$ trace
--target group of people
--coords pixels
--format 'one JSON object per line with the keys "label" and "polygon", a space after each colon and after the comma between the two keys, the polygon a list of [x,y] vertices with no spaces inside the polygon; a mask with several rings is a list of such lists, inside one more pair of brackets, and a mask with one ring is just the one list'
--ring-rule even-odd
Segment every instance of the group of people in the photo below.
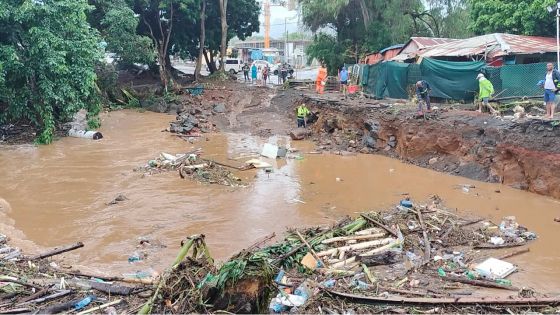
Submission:
{"label": "group of people", "polygon": [[[322,64],[318,71],[318,74],[316,80],[316,92],[323,95],[328,76],[328,72],[324,64]],[[349,75],[348,71],[344,65],[339,71],[339,75],[338,77],[342,93],[345,98],[347,97],[348,89]]]}
{"label": "group of people", "polygon": [[[244,82],[251,82],[255,85],[257,82],[259,69],[254,62],[251,67],[246,62],[242,68],[244,76]],[[289,66],[286,64],[281,64],[278,69],[278,84],[282,84],[286,81],[288,74]],[[267,65],[263,66],[261,70],[261,76],[263,85],[266,85],[271,76],[271,70],[267,63]],[[249,71],[252,74],[249,77]]]}
{"label": "group of people", "polygon": [[[560,102],[560,72],[554,68],[554,64],[548,62],[547,67],[547,71],[545,75],[545,79],[536,84],[544,89],[544,100],[546,108],[546,119],[553,119],[556,105]],[[488,80],[484,74],[479,73],[476,78],[479,84],[479,105],[478,112],[482,112],[482,107],[487,107],[492,113],[496,113],[497,111],[489,105],[489,101],[494,93],[494,87],[490,80]],[[430,93],[431,89],[429,83],[424,80],[421,80],[416,83],[416,95],[418,102],[418,113],[423,115],[423,105],[426,104],[427,111],[431,112],[430,99]]]}

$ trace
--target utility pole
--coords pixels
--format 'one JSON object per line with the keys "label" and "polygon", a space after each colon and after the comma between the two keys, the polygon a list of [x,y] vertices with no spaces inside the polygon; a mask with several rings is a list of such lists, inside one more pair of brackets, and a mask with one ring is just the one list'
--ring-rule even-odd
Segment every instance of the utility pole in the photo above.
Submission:
{"label": "utility pole", "polygon": [[287,22],[287,17],[285,17],[285,40],[284,57],[284,62],[288,63],[288,39]]}

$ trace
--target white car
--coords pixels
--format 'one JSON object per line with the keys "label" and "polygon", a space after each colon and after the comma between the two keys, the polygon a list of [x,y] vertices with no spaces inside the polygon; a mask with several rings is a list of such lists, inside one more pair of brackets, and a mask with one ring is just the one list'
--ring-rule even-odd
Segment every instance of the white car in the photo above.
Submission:
{"label": "white car", "polygon": [[[244,64],[242,60],[232,58],[229,58],[225,59],[225,71],[226,71],[232,74],[236,74],[241,71]],[[216,63],[217,63],[217,68],[219,68],[220,63],[219,59]]]}

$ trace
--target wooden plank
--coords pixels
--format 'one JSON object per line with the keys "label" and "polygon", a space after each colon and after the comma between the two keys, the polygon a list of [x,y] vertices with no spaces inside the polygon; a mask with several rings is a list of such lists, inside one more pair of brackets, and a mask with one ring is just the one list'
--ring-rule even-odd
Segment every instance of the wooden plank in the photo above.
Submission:
{"label": "wooden plank", "polygon": [[84,245],[81,241],[76,243],[64,246],[58,247],[53,248],[53,249],[46,252],[29,258],[31,260],[35,260],[47,258],[56,255],[70,251],[83,247]]}

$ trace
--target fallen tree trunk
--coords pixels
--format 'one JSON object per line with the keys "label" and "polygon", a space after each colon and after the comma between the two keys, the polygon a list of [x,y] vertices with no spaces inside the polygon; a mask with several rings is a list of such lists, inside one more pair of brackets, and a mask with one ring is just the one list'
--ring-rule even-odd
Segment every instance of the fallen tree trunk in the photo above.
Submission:
{"label": "fallen tree trunk", "polygon": [[455,298],[419,298],[397,297],[379,297],[363,296],[339,292],[324,288],[320,288],[330,294],[357,302],[367,304],[393,304],[416,305],[444,305],[448,304],[461,305],[482,305],[503,306],[514,305],[521,306],[525,305],[529,306],[540,305],[555,305],[560,304],[560,296],[555,297],[533,298],[515,298],[511,297],[505,298],[494,298],[490,297],[486,298],[459,297]]}
{"label": "fallen tree trunk", "polygon": [[66,252],[74,250],[82,247],[85,245],[81,242],[77,242],[77,243],[65,246],[59,247],[57,247],[45,253],[30,257],[29,259],[32,260],[42,259],[46,258]]}

